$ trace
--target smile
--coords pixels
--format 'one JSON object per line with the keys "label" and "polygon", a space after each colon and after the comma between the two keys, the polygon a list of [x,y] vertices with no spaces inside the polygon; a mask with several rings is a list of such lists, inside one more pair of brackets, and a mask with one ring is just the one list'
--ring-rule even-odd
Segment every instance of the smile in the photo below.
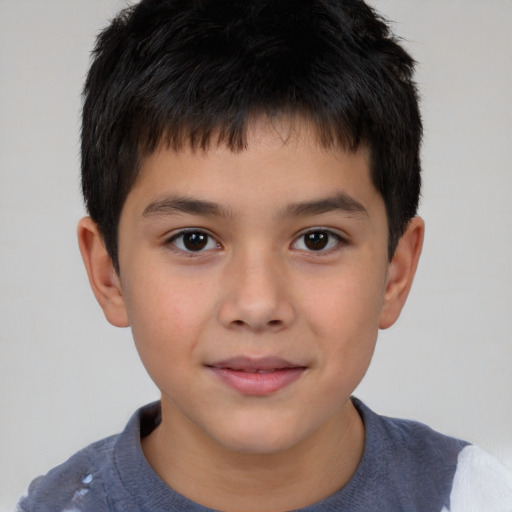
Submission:
{"label": "smile", "polygon": [[219,380],[231,388],[244,395],[257,396],[263,396],[275,393],[299,379],[306,369],[306,366],[298,365],[280,358],[270,357],[256,359],[244,357],[237,357],[207,365],[206,366]]}

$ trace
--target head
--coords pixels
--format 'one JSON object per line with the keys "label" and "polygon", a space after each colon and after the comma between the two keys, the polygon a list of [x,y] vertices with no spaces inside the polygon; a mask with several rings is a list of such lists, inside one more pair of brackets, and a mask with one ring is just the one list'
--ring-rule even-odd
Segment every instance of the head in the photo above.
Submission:
{"label": "head", "polygon": [[245,151],[248,132],[257,119],[305,121],[311,126],[320,146],[355,152],[364,146],[369,152],[371,181],[384,201],[388,224],[388,255],[391,260],[400,237],[417,210],[420,187],[419,149],[422,131],[415,86],[412,80],[413,61],[391,34],[386,23],[361,0],[268,0],[255,2],[215,0],[144,0],[122,12],[98,38],[92,65],[85,85],[82,136],[82,185],[87,208],[100,231],[115,268],[119,273],[118,242],[119,219],[127,196],[137,180],[143,163],[162,143],[173,149],[202,150],[212,146],[224,145],[234,152]]}
{"label": "head", "polygon": [[419,189],[418,149],[421,131],[410,57],[390,38],[385,24],[362,2],[325,0],[286,1],[146,0],[121,14],[100,37],[85,91],[83,138],[83,185],[90,216],[79,224],[79,241],[92,288],[109,321],[116,326],[130,326],[143,363],[162,393],[162,434],[170,444],[176,438],[203,459],[206,450],[266,454],[291,450],[314,441],[332,439],[354,416],[348,399],[368,368],[379,330],[394,324],[407,297],[421,249],[423,223],[415,215]]}

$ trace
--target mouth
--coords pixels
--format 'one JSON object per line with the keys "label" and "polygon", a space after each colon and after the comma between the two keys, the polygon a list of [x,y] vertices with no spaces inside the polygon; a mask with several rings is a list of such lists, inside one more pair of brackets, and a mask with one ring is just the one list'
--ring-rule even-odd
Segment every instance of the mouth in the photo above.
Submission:
{"label": "mouth", "polygon": [[307,367],[278,357],[253,358],[241,356],[205,365],[222,382],[243,395],[262,396],[274,394],[291,384],[302,376]]}

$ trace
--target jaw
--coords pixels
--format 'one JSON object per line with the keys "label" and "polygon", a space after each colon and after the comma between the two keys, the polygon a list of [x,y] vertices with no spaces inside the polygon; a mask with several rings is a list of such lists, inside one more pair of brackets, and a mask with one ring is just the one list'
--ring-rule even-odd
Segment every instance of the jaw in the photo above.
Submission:
{"label": "jaw", "polygon": [[[284,445],[269,418],[261,417],[259,432],[255,428],[242,431],[239,440],[238,449],[233,449],[237,440],[231,439],[229,448],[211,440],[205,444],[198,439],[191,430],[169,450],[169,441],[175,434],[170,426],[175,419],[172,405],[163,397],[162,404],[162,425],[143,441],[143,449],[150,463],[163,480],[178,492],[203,505],[221,510],[237,512],[262,512],[301,508],[316,502],[334,493],[349,481],[360,462],[364,448],[364,427],[357,411],[349,400],[316,432],[292,446],[271,452],[269,446]],[[262,444],[261,433],[274,430],[274,439],[267,438]],[[182,460],[182,454],[187,462],[178,466],[177,461]],[[205,432],[196,432],[201,437]],[[197,486],[197,481],[201,481],[201,486]],[[240,423],[234,418],[235,425]]]}

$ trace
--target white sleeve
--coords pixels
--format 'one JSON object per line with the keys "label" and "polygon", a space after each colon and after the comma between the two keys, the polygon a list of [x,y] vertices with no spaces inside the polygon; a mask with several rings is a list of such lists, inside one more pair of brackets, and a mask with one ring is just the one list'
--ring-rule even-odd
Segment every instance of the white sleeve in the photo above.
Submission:
{"label": "white sleeve", "polygon": [[445,508],[440,512],[512,512],[512,473],[495,458],[476,446],[470,445],[463,449],[459,455],[450,498],[451,503],[449,511]]}

